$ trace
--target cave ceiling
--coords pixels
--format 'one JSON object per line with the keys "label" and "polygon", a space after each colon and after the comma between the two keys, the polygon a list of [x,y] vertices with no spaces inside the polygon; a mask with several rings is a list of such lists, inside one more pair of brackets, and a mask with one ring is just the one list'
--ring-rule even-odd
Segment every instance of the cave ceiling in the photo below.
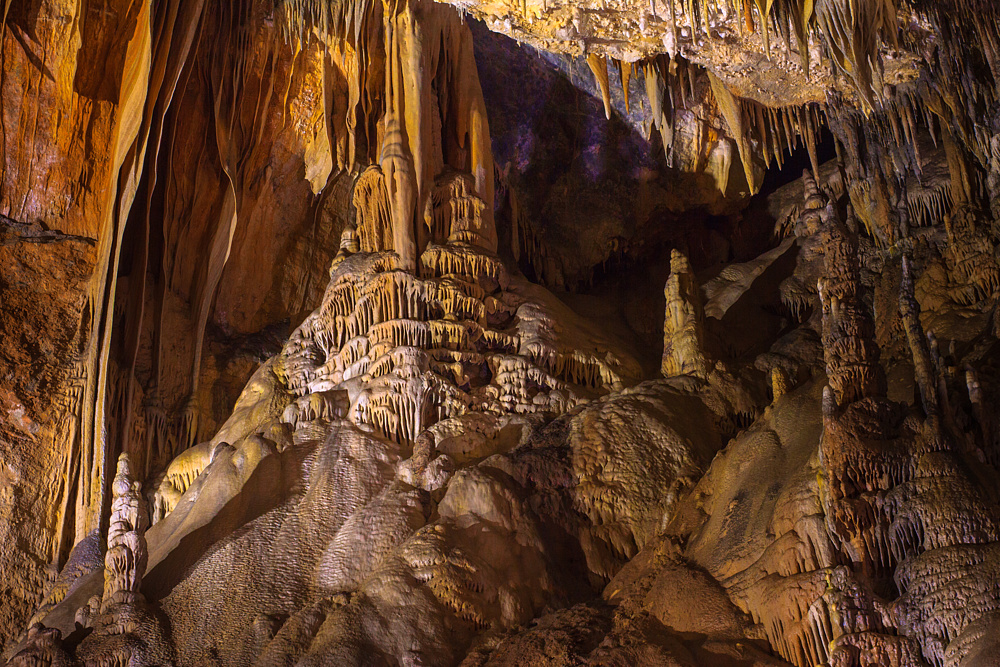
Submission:
{"label": "cave ceiling", "polygon": [[1000,7],[976,0],[0,0],[0,572],[0,663],[16,667],[208,665],[652,665],[695,667],[987,667],[1000,664],[1000,354]]}

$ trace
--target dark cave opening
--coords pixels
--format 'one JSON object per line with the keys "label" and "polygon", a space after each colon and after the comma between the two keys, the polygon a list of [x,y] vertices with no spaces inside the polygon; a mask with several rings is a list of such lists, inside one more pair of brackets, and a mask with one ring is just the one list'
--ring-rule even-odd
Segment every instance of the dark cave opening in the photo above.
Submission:
{"label": "dark cave opening", "polygon": [[[808,149],[804,146],[799,146],[790,155],[786,153],[783,157],[783,163],[779,165],[773,162],[766,172],[759,192],[754,196],[754,200],[766,199],[770,195],[783,186],[787,185],[801,178],[804,170],[812,170]],[[816,146],[817,161],[820,166],[837,157],[835,139],[828,127],[824,126],[821,130]]]}

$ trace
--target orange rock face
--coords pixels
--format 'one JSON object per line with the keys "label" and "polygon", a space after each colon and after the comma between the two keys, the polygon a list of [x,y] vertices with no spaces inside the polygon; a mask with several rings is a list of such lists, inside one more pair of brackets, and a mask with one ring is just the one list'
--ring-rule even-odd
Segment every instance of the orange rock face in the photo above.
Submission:
{"label": "orange rock face", "polygon": [[2,221],[3,241],[0,245],[0,283],[2,290],[0,373],[4,379],[0,397],[3,420],[0,431],[0,513],[5,519],[0,527],[0,566],[8,573],[0,587],[5,604],[0,616],[0,625],[9,631],[24,623],[58,561],[58,555],[67,553],[74,540],[72,532],[59,532],[68,512],[71,516],[76,492],[71,483],[78,462],[70,449],[57,446],[73,439],[82,398],[83,376],[74,362],[85,336],[86,290],[95,265],[94,245],[80,238],[50,239],[21,235],[40,232]]}

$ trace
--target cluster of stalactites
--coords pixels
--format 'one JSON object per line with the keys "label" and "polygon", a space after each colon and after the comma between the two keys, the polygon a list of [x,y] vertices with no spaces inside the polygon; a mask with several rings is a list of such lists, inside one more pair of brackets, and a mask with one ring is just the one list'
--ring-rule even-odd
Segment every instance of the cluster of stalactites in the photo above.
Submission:
{"label": "cluster of stalactites", "polygon": [[393,251],[392,222],[389,197],[385,184],[384,174],[378,165],[371,165],[363,171],[356,181],[353,196],[353,203],[356,213],[356,225],[359,248],[368,252]]}
{"label": "cluster of stalactites", "polygon": [[[881,75],[880,42],[884,41],[893,46],[898,46],[897,10],[894,0],[826,0],[815,4],[816,23],[822,31],[829,54],[837,69],[852,81],[856,90],[868,108],[873,108],[884,87]],[[813,5],[812,1],[803,4]]]}
{"label": "cluster of stalactites", "polygon": [[[923,29],[902,31],[903,47],[925,58],[918,79],[886,87],[874,108],[863,113],[840,93],[832,92],[826,106],[827,123],[836,138],[858,215],[878,244],[890,245],[906,231],[896,229],[893,211],[905,207],[908,226],[929,226],[946,218],[950,208],[987,199],[989,190],[984,194],[978,170],[991,174],[996,163],[995,114],[1000,81],[1000,21],[995,3],[978,0],[927,0],[913,3]],[[918,138],[923,134],[945,153],[951,184],[927,189],[927,147]],[[916,182],[918,190],[915,196],[906,190]],[[867,199],[875,210],[867,211],[862,201]]]}
{"label": "cluster of stalactites", "polygon": [[761,160],[765,167],[771,167],[772,161],[783,167],[785,154],[791,156],[798,147],[806,147],[813,173],[818,173],[819,160],[817,147],[823,127],[827,124],[825,106],[817,104],[810,104],[781,107],[769,107],[754,101],[736,97],[720,79],[709,72],[711,89],[720,113],[725,120],[730,135],[736,143],[750,190],[754,194],[761,184],[763,172],[755,167],[755,160]]}
{"label": "cluster of stalactites", "polygon": [[470,175],[452,171],[447,171],[438,178],[428,203],[431,210],[425,217],[429,242],[440,245],[450,242],[464,243],[478,247],[488,247],[483,230],[485,202],[474,193],[475,185]]}
{"label": "cluster of stalactites", "polygon": [[[907,205],[906,174],[922,181],[923,158],[917,133],[926,132],[936,144],[944,142],[954,183],[947,198],[958,203],[974,195],[978,184],[963,171],[963,149],[976,158],[982,168],[990,172],[997,153],[990,125],[975,119],[992,116],[1000,80],[1000,27],[994,6],[977,0],[914,4],[918,24],[932,26],[933,31],[952,30],[962,38],[935,41],[936,48],[928,49],[925,30],[903,31],[903,47],[926,58],[926,70],[917,81],[888,85],[883,79],[879,45],[901,46],[896,0],[849,0],[762,2],[734,0],[725,6],[750,17],[748,26],[754,26],[751,7],[769,18],[772,27],[789,40],[791,27],[806,35],[812,30],[821,34],[825,51],[836,70],[854,84],[857,96],[832,90],[826,103],[774,108],[735,96],[724,81],[707,71],[714,98],[739,153],[751,192],[756,190],[762,170],[753,161],[784,163],[784,155],[802,144],[807,148],[814,173],[818,170],[817,144],[824,124],[832,129],[851,185],[863,196],[887,201],[889,209]],[[673,111],[686,105],[685,96],[695,94],[694,83],[698,69],[676,52],[632,64],[592,53],[587,59],[604,99],[606,114],[611,115],[609,67],[618,70],[627,109],[631,76],[637,68],[645,74],[653,127],[660,132],[669,163],[673,138]],[[676,20],[687,18],[693,31],[711,32],[703,18],[723,9],[723,3],[691,3],[690,13],[683,1]],[[860,219],[881,244],[892,243],[900,236],[895,229],[885,231],[871,213],[856,205]],[[911,224],[927,224],[943,217],[933,210],[940,198],[934,197],[929,212],[917,206]],[[987,67],[970,67],[972,61],[983,62]],[[964,17],[952,29],[953,16]],[[809,48],[799,48],[805,58]]]}
{"label": "cluster of stalactites", "polygon": [[[866,72],[877,61],[880,40],[892,45],[897,43],[897,9],[895,0],[807,0],[670,0],[666,0],[666,10],[672,26],[665,41],[670,56],[675,55],[680,44],[679,33],[686,26],[692,38],[714,39],[716,24],[730,20],[744,36],[760,34],[766,53],[770,53],[772,33],[783,41],[788,51],[797,50],[804,70],[809,70],[810,37],[821,36],[838,68],[853,78],[859,86],[872,87],[871,74]],[[657,2],[651,4],[655,13]]]}
{"label": "cluster of stalactites", "polygon": [[898,10],[894,0],[703,0],[666,0],[671,29],[664,41],[670,57],[677,55],[680,42],[679,31],[684,31],[684,24],[693,39],[715,39],[716,25],[734,16],[732,22],[743,35],[760,34],[765,52],[769,55],[773,32],[784,44],[787,51],[797,51],[804,71],[808,72],[810,65],[810,38],[819,38],[836,69],[851,81],[861,97],[870,108],[880,96],[882,89],[880,47],[884,44],[898,46]]}
{"label": "cluster of stalactites", "polygon": [[[995,113],[1000,84],[1000,15],[997,4],[991,0],[917,0],[915,4],[935,31],[946,38],[935,40],[933,49],[929,50],[923,33],[905,34],[907,49],[925,53],[928,71],[933,75],[921,82],[921,97],[980,162],[985,164],[989,156],[991,139],[995,132]],[[994,122],[982,122],[987,118]]]}
{"label": "cluster of stalactites", "polygon": [[827,119],[832,131],[840,141],[844,151],[845,168],[852,180],[867,178],[874,166],[890,166],[883,171],[903,173],[908,171],[921,177],[922,159],[917,131],[926,131],[936,146],[939,140],[938,117],[935,113],[933,103],[927,99],[927,91],[911,84],[891,87],[875,112],[861,115],[841,94],[831,92],[826,107]]}
{"label": "cluster of stalactites", "polygon": [[361,0],[279,0],[275,12],[280,19],[281,36],[289,43],[305,43],[315,37],[323,39],[332,37],[338,39],[347,40],[356,45],[362,38],[363,32],[373,28],[381,29],[381,13],[384,5],[381,1]]}
{"label": "cluster of stalactites", "polygon": [[741,105],[743,126],[755,142],[766,166],[770,167],[773,162],[783,169],[785,155],[790,155],[800,147],[806,147],[813,172],[818,174],[819,162],[817,147],[822,129],[826,124],[825,111],[821,105],[813,104],[775,108],[766,106],[750,100],[742,100]]}
{"label": "cluster of stalactites", "polygon": [[[650,106],[652,126],[660,135],[668,165],[675,166],[673,149],[674,143],[676,111],[690,108],[700,97],[699,78],[708,80],[717,106],[726,124],[729,136],[736,142],[747,180],[752,192],[756,192],[761,175],[754,171],[754,158],[760,156],[767,168],[774,161],[783,166],[785,154],[791,155],[800,145],[807,148],[814,171],[818,169],[817,146],[820,133],[826,122],[822,104],[808,104],[773,108],[735,96],[723,82],[712,73],[680,57],[669,58],[661,55],[636,63],[614,60],[598,54],[590,54],[587,60],[602,96],[606,115],[610,120],[612,107],[609,62],[613,64],[619,75],[626,112],[630,109],[630,84],[633,73],[637,70],[644,75],[646,96]],[[726,193],[728,181],[724,179],[718,183],[721,192]]]}
{"label": "cluster of stalactites", "polygon": [[954,290],[952,294],[958,302],[968,305],[992,297],[1000,286],[1000,266],[995,255],[991,231],[979,222],[979,215],[968,207],[954,207],[950,214],[945,217],[945,228],[948,244],[943,254],[953,275],[965,284],[965,288]]}
{"label": "cluster of stalactites", "polygon": [[[609,79],[608,58],[597,54],[590,54],[587,59],[587,63],[595,77],[598,86],[601,92],[606,118],[611,120],[611,95]],[[626,111],[630,111],[630,95],[629,86],[634,67],[633,63],[621,60],[611,59],[618,72],[622,90]]]}
{"label": "cluster of stalactites", "polygon": [[[589,54],[586,61],[593,74],[602,96],[606,118],[611,119],[611,86],[609,76],[609,67],[618,72],[626,113],[631,111],[630,85],[633,75],[643,74],[648,101],[651,107],[654,126],[661,131],[660,118],[665,114],[669,117],[672,113],[672,109],[687,108],[697,99],[696,79],[702,68],[680,56],[670,57],[659,55],[634,63],[597,54]],[[664,147],[669,148],[671,141],[664,141]]]}
{"label": "cluster of stalactites", "polygon": [[[693,108],[702,98],[700,94],[705,87],[706,71],[681,57],[670,58],[660,55],[636,64],[619,62],[617,66],[625,95],[626,111],[629,107],[628,87],[633,67],[643,74],[646,94],[651,114],[651,129],[659,133],[668,166],[675,168],[685,168],[678,164],[675,143],[676,123],[679,111]],[[725,178],[718,184],[721,192],[726,192],[728,182]]]}
{"label": "cluster of stalactites", "polygon": [[509,210],[510,247],[514,262],[523,262],[532,268],[535,282],[552,287],[562,288],[566,285],[561,257],[558,252],[551,252],[532,222],[529,215],[521,203],[517,186],[509,182],[510,167],[499,173],[501,190],[505,193]]}

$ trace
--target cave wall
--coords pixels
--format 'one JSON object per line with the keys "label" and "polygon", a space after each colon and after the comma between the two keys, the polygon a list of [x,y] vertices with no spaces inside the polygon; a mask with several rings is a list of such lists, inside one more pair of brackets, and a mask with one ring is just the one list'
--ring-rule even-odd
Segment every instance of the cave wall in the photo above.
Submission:
{"label": "cave wall", "polygon": [[[532,655],[530,620],[545,616],[539,638],[580,634],[574,654],[601,662],[746,658],[756,664],[987,664],[997,605],[991,590],[996,509],[991,489],[996,441],[979,382],[992,391],[1000,141],[995,134],[997,20],[987,4],[974,1],[762,3],[675,3],[643,9],[478,3],[370,2],[77,1],[5,3],[0,73],[4,161],[0,192],[0,403],[0,564],[6,571],[0,642],[30,654],[61,651],[55,632],[94,631],[68,651],[98,662],[138,635],[146,662],[201,663],[222,652],[194,632],[201,618],[247,641],[223,662],[335,655],[350,663],[370,651],[388,660],[432,650],[452,663]],[[659,627],[690,622],[651,591],[657,577],[675,577],[720,608],[709,647]],[[614,334],[619,323],[589,321],[526,279],[613,302],[635,351]],[[767,197],[768,220],[745,206],[765,176],[798,150],[815,174]],[[217,616],[203,605],[235,562],[246,583]],[[542,50],[532,51],[465,20],[465,12]],[[767,456],[794,473],[761,488]],[[833,136],[838,159],[822,166],[817,149],[822,131]],[[411,601],[392,633],[376,630],[400,599]],[[638,384],[662,340],[661,380]],[[289,568],[299,571],[278,590],[256,590],[254,580],[278,580]],[[519,547],[498,564],[481,559],[514,540]],[[319,527],[295,553],[272,548]],[[756,516],[748,513],[744,492],[767,496]],[[372,525],[378,548],[355,553]],[[963,584],[975,601],[962,616]],[[160,613],[177,628],[167,640]]]}

